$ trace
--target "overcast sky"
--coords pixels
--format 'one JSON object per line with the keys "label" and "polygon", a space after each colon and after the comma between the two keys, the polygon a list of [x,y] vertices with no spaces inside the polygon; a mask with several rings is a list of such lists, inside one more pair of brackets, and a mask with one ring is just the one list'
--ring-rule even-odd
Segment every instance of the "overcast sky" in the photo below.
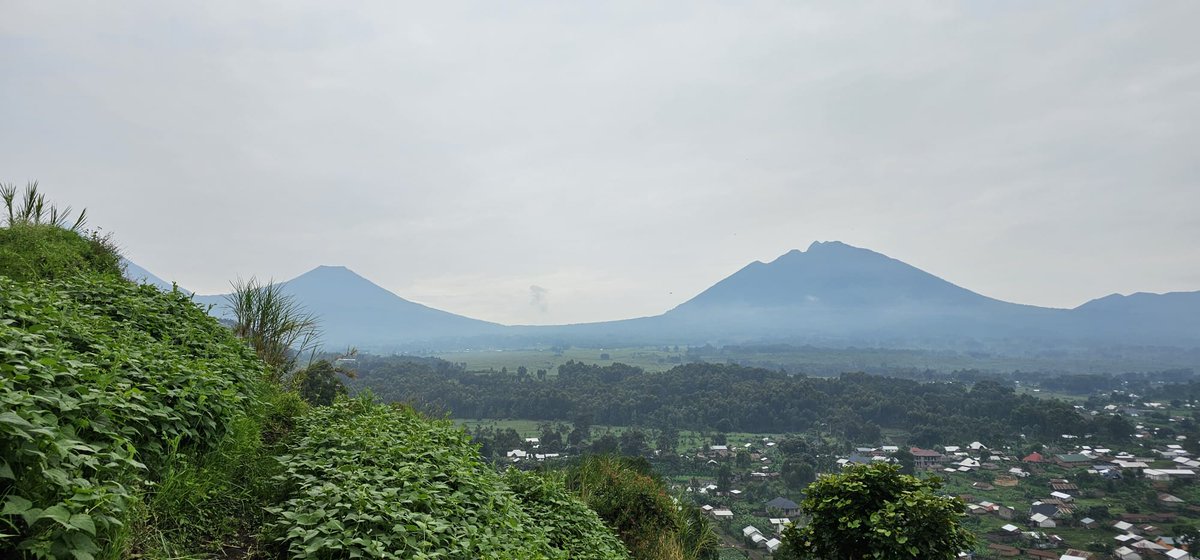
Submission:
{"label": "overcast sky", "polygon": [[839,240],[885,253],[983,294],[1021,303],[1068,307],[1114,292],[1200,290],[1200,2],[784,2],[279,2],[0,2],[0,182],[39,180],[51,199],[89,208],[93,223],[113,232],[132,261],[201,293],[223,292],[237,275],[287,279],[320,264],[342,264],[406,298],[468,316],[509,323],[552,323],[601,320],[662,313],[753,260],[767,260],[816,240]]}

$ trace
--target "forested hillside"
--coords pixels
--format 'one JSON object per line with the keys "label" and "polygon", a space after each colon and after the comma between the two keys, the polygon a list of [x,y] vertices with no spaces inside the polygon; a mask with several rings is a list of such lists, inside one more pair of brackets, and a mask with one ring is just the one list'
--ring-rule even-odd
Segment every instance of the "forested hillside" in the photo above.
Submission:
{"label": "forested hillside", "polygon": [[424,403],[463,418],[511,418],[567,421],[588,413],[597,424],[659,426],[753,432],[802,432],[823,423],[843,432],[849,440],[867,443],[880,440],[880,429],[900,429],[911,433],[913,445],[925,445],[953,439],[1004,441],[1023,433],[1048,437],[1130,427],[1109,427],[1107,418],[1093,422],[1076,413],[1071,404],[1020,394],[995,382],[959,383],[930,383],[852,373],[833,378],[810,378],[761,369],[719,364],[686,364],[661,373],[648,373],[638,368],[619,364],[601,366],[570,362],[560,367],[555,375],[540,375],[536,372],[471,373],[445,361],[402,358],[363,358],[355,385],[369,388],[386,399]]}

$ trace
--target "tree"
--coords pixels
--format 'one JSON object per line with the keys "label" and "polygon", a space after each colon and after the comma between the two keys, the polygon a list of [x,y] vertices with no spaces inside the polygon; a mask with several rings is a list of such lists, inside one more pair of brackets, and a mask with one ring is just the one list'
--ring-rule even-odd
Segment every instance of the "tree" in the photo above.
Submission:
{"label": "tree", "polygon": [[815,480],[815,468],[809,463],[799,458],[789,458],[782,464],[780,473],[783,480],[789,489],[798,491],[802,490]]}
{"label": "tree", "polygon": [[892,454],[892,457],[898,465],[900,465],[902,474],[912,475],[915,474],[915,457],[908,449],[902,448]]}
{"label": "tree", "polygon": [[340,367],[336,367],[327,360],[320,360],[313,363],[297,374],[299,381],[297,389],[301,397],[311,404],[319,406],[327,406],[333,403],[337,396],[346,395],[348,391],[339,376],[354,377],[353,372]]}
{"label": "tree", "polygon": [[658,449],[665,453],[675,453],[678,446],[679,438],[679,433],[677,429],[668,426],[659,431],[656,444]]}
{"label": "tree", "polygon": [[616,453],[619,449],[619,440],[610,433],[604,433],[603,435],[592,442],[591,448],[591,452],[599,455]]}
{"label": "tree", "polygon": [[728,464],[722,464],[718,470],[717,481],[717,492],[728,492],[730,489],[732,481],[732,473]]}
{"label": "tree", "polygon": [[1173,532],[1176,542],[1185,546],[1190,546],[1200,540],[1200,531],[1195,526],[1183,524],[1173,526]]}
{"label": "tree", "polygon": [[623,432],[619,438],[621,454],[635,457],[644,455],[646,450],[646,437],[645,433],[637,429],[630,429]]}
{"label": "tree", "polygon": [[942,483],[938,478],[923,480],[901,473],[898,464],[849,465],[842,473],[822,477],[809,486],[802,507],[811,518],[809,524],[803,527],[790,526],[784,533],[783,544],[776,559],[875,560],[923,559],[946,560],[955,559],[959,552],[970,549],[975,543],[973,534],[960,524],[966,506],[957,498],[937,495]]}
{"label": "tree", "polygon": [[752,460],[749,452],[745,450],[739,450],[735,458],[735,464],[740,468],[750,468]]}

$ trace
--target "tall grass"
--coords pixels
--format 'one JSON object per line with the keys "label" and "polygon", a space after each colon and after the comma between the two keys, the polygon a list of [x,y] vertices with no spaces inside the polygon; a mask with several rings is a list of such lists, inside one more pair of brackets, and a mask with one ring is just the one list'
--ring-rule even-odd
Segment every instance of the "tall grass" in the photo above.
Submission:
{"label": "tall grass", "polygon": [[316,316],[308,312],[290,295],[285,293],[283,284],[273,282],[261,283],[254,278],[247,281],[239,280],[232,283],[233,292],[226,296],[226,303],[234,318],[234,334],[248,342],[262,360],[271,367],[272,381],[282,383],[285,377],[295,370],[298,358],[317,349],[320,331]]}
{"label": "tall grass", "polygon": [[72,209],[69,205],[60,211],[55,205],[48,203],[44,195],[39,192],[38,182],[34,181],[27,184],[20,198],[15,184],[0,184],[0,199],[7,212],[6,227],[24,225],[46,225],[63,228],[77,233],[82,231],[87,219],[87,209],[81,210],[73,223],[69,222]]}
{"label": "tall grass", "polygon": [[566,476],[566,484],[614,530],[627,547],[633,557],[639,560],[705,560],[716,556],[718,541],[711,525],[698,510],[690,506],[679,504],[668,495],[661,481],[657,480],[641,465],[620,458],[608,456],[590,456],[569,469]]}

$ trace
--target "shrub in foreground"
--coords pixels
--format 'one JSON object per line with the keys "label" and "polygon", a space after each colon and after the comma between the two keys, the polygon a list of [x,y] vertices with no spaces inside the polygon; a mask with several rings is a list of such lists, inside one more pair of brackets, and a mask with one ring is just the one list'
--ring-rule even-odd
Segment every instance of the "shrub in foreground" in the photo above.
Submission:
{"label": "shrub in foreground", "polygon": [[0,276],[0,495],[0,554],[19,550],[31,556],[86,559],[101,552],[101,544],[117,542],[130,516],[129,508],[145,490],[140,482],[159,478],[168,463],[183,452],[202,454],[222,442],[258,395],[264,370],[252,352],[184,296],[106,276],[82,276],[62,281],[20,283]]}
{"label": "shrub in foreground", "polygon": [[[297,425],[299,438],[286,455],[279,458],[285,470],[279,481],[286,487],[287,501],[268,510],[275,516],[265,531],[293,558],[351,558],[355,557],[475,559],[622,558],[618,551],[615,556],[589,556],[562,541],[570,535],[617,552],[611,533],[551,484],[541,487],[523,475],[510,475],[518,490],[516,494],[492,468],[481,460],[467,433],[447,420],[431,420],[408,408],[372,403],[369,395],[312,409]],[[547,513],[548,504],[557,504],[567,509]]]}

